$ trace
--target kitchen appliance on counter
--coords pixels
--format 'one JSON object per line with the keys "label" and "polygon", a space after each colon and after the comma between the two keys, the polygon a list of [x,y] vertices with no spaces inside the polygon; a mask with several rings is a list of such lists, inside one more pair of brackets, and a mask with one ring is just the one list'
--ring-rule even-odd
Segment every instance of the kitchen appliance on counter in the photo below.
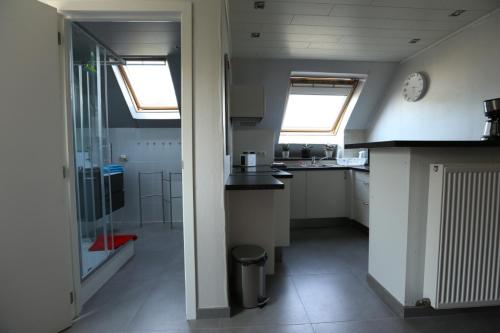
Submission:
{"label": "kitchen appliance on counter", "polygon": [[486,122],[483,135],[482,140],[491,140],[493,141],[500,140],[500,98],[495,98],[497,99],[492,99],[484,101],[484,108],[485,116],[488,118]]}
{"label": "kitchen appliance on counter", "polygon": [[243,152],[240,156],[240,164],[241,166],[254,167],[256,166],[256,153],[254,152]]}

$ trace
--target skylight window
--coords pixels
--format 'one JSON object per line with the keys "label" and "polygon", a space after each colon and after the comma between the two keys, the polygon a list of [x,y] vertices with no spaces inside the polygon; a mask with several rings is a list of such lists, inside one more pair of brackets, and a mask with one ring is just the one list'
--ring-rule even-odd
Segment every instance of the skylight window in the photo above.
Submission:
{"label": "skylight window", "polygon": [[127,61],[125,65],[113,66],[114,72],[133,118],[138,119],[180,119],[180,114],[177,99],[169,66],[167,61]]}
{"label": "skylight window", "polygon": [[280,142],[282,137],[289,136],[299,137],[303,138],[307,136],[327,136],[332,137],[336,136],[351,99],[358,84],[358,79],[334,78],[306,77],[292,77],[290,80],[290,89],[281,129]]}
{"label": "skylight window", "polygon": [[348,96],[322,95],[294,94],[290,94],[288,101],[284,120],[282,126],[282,131],[315,131],[328,132],[332,131],[334,125],[339,117]]}

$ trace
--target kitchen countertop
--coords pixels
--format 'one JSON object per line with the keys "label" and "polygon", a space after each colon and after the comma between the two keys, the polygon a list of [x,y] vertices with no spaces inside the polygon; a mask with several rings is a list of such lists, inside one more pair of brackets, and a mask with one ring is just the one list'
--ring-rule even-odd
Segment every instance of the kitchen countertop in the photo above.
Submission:
{"label": "kitchen countertop", "polygon": [[[276,157],[275,156],[274,161],[286,162],[284,161],[296,161],[307,160],[311,160],[311,158],[295,157],[284,158],[280,157]],[[323,159],[321,160],[325,160],[330,161],[335,159],[333,158],[327,158],[319,157]]]}
{"label": "kitchen countertop", "polygon": [[460,148],[475,147],[479,148],[484,147],[496,147],[500,148],[500,141],[431,141],[414,141],[396,140],[391,141],[369,142],[364,143],[346,144],[345,147],[347,149],[364,148],[423,148],[427,147],[432,148],[436,148],[455,147]]}
{"label": "kitchen countertop", "polygon": [[292,178],[293,175],[285,171],[277,169],[274,169],[268,166],[247,167],[243,166],[234,166],[232,171],[226,182],[225,187],[226,190],[265,190],[284,189],[285,185],[278,179],[283,178]]}

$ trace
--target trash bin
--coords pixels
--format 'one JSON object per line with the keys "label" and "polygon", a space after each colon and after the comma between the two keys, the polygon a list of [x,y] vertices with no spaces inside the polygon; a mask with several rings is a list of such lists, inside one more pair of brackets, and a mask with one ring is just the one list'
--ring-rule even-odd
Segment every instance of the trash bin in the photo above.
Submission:
{"label": "trash bin", "polygon": [[264,266],[267,260],[267,254],[264,249],[258,246],[250,245],[235,246],[232,250],[234,281],[234,290],[238,304],[244,308],[249,308],[262,307],[267,303],[269,299],[266,295],[265,275]]}

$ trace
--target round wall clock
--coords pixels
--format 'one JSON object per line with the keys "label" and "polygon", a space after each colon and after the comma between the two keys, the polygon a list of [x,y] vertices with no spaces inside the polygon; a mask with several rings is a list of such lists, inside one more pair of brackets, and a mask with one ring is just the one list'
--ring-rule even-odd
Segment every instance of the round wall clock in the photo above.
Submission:
{"label": "round wall clock", "polygon": [[423,73],[416,72],[409,75],[404,82],[403,89],[403,96],[406,101],[410,102],[414,102],[420,100],[424,96],[427,89],[427,81]]}

